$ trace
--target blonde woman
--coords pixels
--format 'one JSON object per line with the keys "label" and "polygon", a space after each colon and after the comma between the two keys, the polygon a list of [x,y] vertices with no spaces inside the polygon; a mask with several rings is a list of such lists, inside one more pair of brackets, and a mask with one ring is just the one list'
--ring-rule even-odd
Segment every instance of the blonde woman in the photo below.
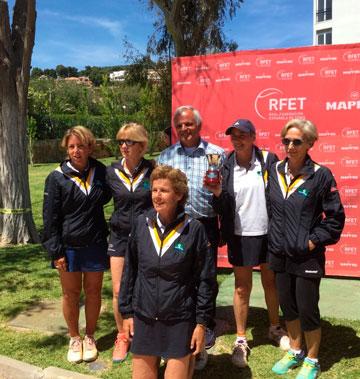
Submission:
{"label": "blonde woman", "polygon": [[[96,359],[98,354],[94,335],[100,310],[103,273],[109,266],[109,260],[107,254],[107,240],[108,230],[104,216],[103,207],[111,198],[111,194],[106,182],[106,167],[91,156],[96,141],[90,130],[82,126],[75,126],[66,132],[62,141],[62,147],[67,150],[68,158],[59,167],[49,174],[46,180],[44,193],[43,216],[44,224],[43,245],[47,251],[52,261],[52,266],[58,270],[63,294],[63,313],[69,330],[70,340],[67,358],[69,362],[78,363],[82,361],[90,362]],[[79,329],[79,313],[80,295],[83,288],[85,296],[85,309],[86,325],[85,336],[82,341]]]}
{"label": "blonde woman", "polygon": [[111,232],[108,251],[110,258],[113,293],[113,310],[117,328],[118,331],[113,352],[113,363],[120,363],[126,359],[130,340],[124,336],[121,316],[118,310],[118,299],[121,279],[124,263],[124,257],[131,227],[136,220],[137,217],[151,206],[150,184],[149,180],[153,167],[153,163],[143,158],[148,146],[148,134],[143,125],[135,123],[129,123],[122,126],[119,130],[116,136],[122,158],[107,168],[107,180],[112,192],[114,203],[114,211],[111,217],[110,224]]}

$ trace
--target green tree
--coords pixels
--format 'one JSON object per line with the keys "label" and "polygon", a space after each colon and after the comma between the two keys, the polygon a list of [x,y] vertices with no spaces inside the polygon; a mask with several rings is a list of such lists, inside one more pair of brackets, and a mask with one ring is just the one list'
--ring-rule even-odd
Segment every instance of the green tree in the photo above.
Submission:
{"label": "green tree", "polygon": [[35,67],[31,69],[31,79],[35,79],[39,78],[42,74],[43,76],[43,70],[37,67]]}
{"label": "green tree", "polygon": [[159,54],[172,50],[176,56],[188,56],[208,53],[208,52],[233,50],[237,48],[237,44],[233,41],[227,41],[226,37],[222,31],[226,17],[233,18],[244,0],[149,0],[150,9],[156,7],[160,12],[159,18],[155,23],[155,33],[148,43],[151,50]]}

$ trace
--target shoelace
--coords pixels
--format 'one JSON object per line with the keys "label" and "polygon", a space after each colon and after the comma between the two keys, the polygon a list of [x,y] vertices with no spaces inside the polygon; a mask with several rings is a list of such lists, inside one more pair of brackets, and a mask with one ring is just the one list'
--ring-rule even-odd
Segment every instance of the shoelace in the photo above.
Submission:
{"label": "shoelace", "polygon": [[94,338],[86,335],[84,339],[86,346],[89,350],[91,350],[96,346],[96,342],[95,342]]}
{"label": "shoelace", "polygon": [[79,338],[73,338],[72,337],[70,346],[73,351],[80,351],[81,347],[81,339]]}

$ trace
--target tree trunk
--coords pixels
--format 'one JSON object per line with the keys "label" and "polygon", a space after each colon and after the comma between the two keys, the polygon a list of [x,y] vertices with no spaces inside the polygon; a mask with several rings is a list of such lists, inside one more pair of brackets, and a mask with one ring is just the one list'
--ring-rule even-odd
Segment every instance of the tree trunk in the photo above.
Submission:
{"label": "tree trunk", "polygon": [[36,14],[35,9],[35,0],[16,0],[12,27],[10,27],[7,1],[0,0],[0,191],[1,195],[0,204],[0,244],[14,244],[38,242],[38,237],[32,216],[28,175],[26,133],[27,121],[26,117],[27,111],[27,95],[29,80],[31,56],[34,43]]}

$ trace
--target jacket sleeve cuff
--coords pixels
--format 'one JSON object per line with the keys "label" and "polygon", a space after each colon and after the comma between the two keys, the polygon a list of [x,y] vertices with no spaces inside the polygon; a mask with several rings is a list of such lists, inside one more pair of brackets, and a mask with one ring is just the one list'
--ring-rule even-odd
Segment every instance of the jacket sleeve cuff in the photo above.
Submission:
{"label": "jacket sleeve cuff", "polygon": [[309,236],[309,240],[311,240],[314,244],[314,245],[318,246],[316,245],[321,245],[321,242],[319,238],[316,234],[317,233],[313,233]]}
{"label": "jacket sleeve cuff", "polygon": [[133,318],[134,316],[134,314],[132,313],[129,313],[125,314],[121,314],[122,318],[125,319]]}

